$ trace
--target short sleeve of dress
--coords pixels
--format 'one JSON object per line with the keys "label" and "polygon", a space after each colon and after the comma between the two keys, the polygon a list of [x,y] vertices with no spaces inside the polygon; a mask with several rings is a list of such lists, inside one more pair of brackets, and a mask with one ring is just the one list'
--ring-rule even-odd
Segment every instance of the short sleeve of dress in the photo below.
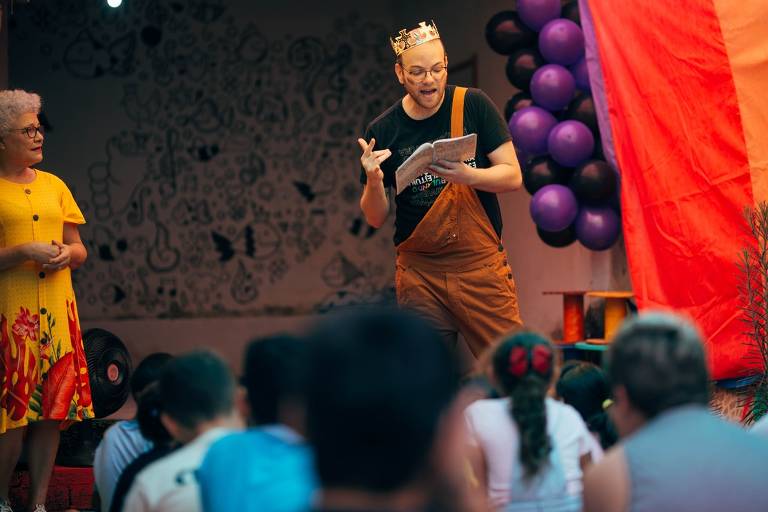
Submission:
{"label": "short sleeve of dress", "polygon": [[60,179],[56,178],[56,182],[60,190],[60,198],[63,217],[63,221],[66,223],[79,224],[85,224],[86,221],[71,192],[65,183]]}

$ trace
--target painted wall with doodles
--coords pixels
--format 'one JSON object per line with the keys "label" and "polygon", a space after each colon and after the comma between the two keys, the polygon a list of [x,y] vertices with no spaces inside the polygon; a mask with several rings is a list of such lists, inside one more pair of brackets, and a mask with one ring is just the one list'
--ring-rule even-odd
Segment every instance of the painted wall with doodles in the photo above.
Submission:
{"label": "painted wall with doodles", "polygon": [[81,231],[91,255],[74,278],[82,319],[127,319],[309,314],[364,300],[393,300],[393,254],[391,228],[369,229],[359,211],[359,149],[355,141],[366,123],[397,98],[401,91],[391,72],[392,58],[386,43],[390,24],[384,7],[368,6],[361,12],[349,10],[350,2],[267,2],[211,0],[129,0],[118,9],[109,9],[105,2],[73,0],[35,0],[29,4],[17,3],[10,21],[10,86],[40,92],[44,102],[45,160],[39,167],[59,175],[70,186],[87,220]]}

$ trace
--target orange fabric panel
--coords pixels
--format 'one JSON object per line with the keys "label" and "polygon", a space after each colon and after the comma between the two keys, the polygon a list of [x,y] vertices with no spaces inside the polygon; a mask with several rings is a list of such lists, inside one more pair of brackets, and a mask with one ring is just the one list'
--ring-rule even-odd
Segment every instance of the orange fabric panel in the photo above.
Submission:
{"label": "orange fabric panel", "polygon": [[715,0],[714,4],[720,21],[720,25],[729,59],[739,105],[751,175],[754,200],[756,202],[768,201],[768,102],[766,96],[768,89],[768,2],[764,0]]}
{"label": "orange fabric panel", "polygon": [[606,95],[617,158],[622,176],[623,225],[630,273],[640,309],[670,308],[691,316],[703,330],[712,376],[716,379],[739,376],[745,371],[744,356],[747,350],[737,288],[740,277],[736,265],[738,254],[745,245],[755,243],[746,231],[742,208],[753,203],[751,177],[734,80],[713,0],[624,0],[589,0],[604,74]]}

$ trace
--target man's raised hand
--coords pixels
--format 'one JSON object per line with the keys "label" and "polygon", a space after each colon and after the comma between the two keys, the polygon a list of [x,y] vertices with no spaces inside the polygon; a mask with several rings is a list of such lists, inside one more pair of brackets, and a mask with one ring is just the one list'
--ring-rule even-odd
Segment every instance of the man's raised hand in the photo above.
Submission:
{"label": "man's raised hand", "polygon": [[370,143],[366,143],[365,139],[359,138],[358,143],[363,151],[360,161],[367,175],[367,180],[383,180],[384,176],[383,172],[380,167],[381,163],[391,156],[391,151],[387,149],[373,151],[375,144],[375,138],[371,139]]}

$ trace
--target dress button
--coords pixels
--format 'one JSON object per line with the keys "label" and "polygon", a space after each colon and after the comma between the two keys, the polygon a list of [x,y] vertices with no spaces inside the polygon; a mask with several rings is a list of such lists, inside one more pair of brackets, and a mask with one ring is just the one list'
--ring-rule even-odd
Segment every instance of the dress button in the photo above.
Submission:
{"label": "dress button", "polygon": [[499,245],[498,247],[498,251],[503,253],[504,249],[503,245]]}
{"label": "dress button", "polygon": [[32,193],[32,191],[31,190],[27,188],[27,189],[24,190],[27,195],[28,193],[28,195]]}
{"label": "dress button", "polygon": [[47,313],[47,309],[44,307],[40,309],[40,313],[43,315],[45,315]]}
{"label": "dress button", "polygon": [[507,278],[511,280],[513,276],[512,275],[511,273],[508,273]]}
{"label": "dress button", "polygon": [[33,221],[37,221],[39,220],[39,216],[36,214],[34,214],[32,218],[33,218]]}
{"label": "dress button", "polygon": [[43,273],[42,270],[39,274],[39,278],[44,279],[46,275],[44,271]]}

